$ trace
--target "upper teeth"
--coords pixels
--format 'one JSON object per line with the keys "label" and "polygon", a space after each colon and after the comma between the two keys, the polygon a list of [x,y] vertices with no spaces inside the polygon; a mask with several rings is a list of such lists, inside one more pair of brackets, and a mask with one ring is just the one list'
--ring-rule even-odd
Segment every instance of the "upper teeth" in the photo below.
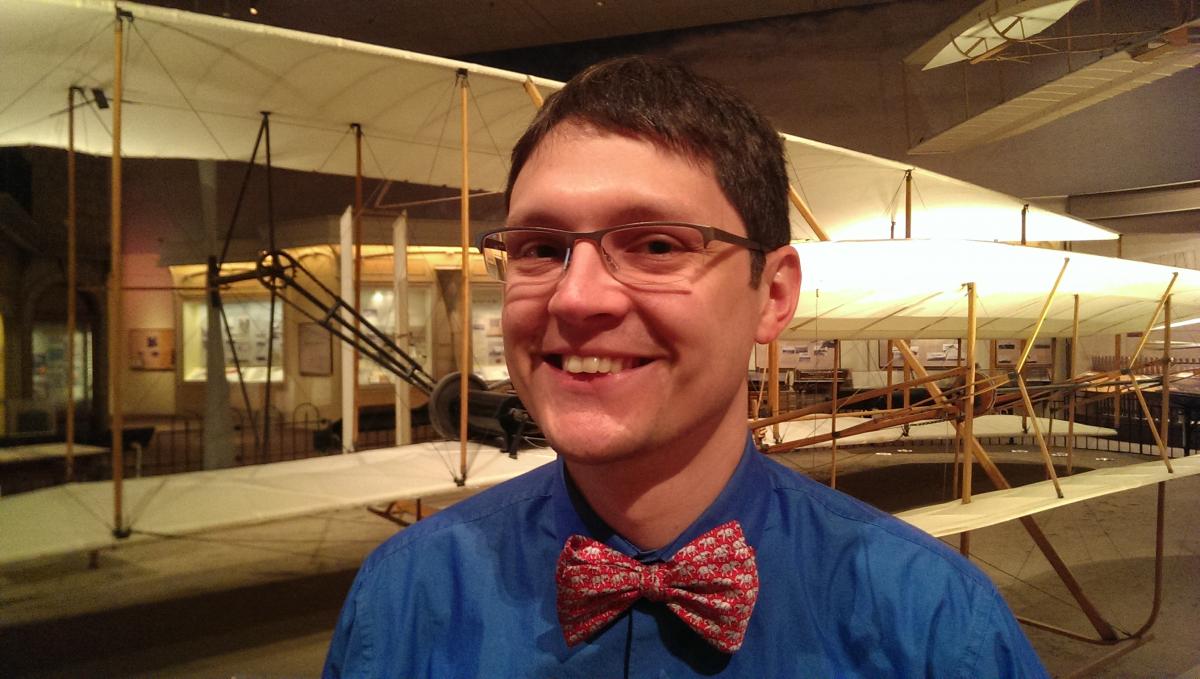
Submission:
{"label": "upper teeth", "polygon": [[632,365],[632,359],[626,358],[598,357],[592,356],[565,355],[563,359],[564,370],[571,373],[610,373],[615,374]]}

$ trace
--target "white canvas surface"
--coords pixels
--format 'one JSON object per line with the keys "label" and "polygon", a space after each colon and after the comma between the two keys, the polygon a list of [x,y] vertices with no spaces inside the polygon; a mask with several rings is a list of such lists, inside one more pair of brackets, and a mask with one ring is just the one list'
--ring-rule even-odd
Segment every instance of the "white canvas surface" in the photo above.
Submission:
{"label": "white canvas surface", "polygon": [[[126,521],[133,531],[132,537],[167,536],[287,518],[324,511],[447,493],[458,489],[453,477],[458,468],[458,442],[431,442],[398,447],[261,465],[125,480],[123,493]],[[113,535],[113,484],[107,481],[69,484],[0,498],[0,563],[11,563],[40,557],[109,547],[120,543]],[[555,459],[550,450],[522,451],[515,461],[496,448],[472,443],[469,448],[468,488],[491,486]]]}

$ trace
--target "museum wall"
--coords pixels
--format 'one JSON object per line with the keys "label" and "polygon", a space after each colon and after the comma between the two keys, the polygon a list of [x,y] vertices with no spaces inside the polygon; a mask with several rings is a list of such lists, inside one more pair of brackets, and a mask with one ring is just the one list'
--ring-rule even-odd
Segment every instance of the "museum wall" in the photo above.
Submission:
{"label": "museum wall", "polygon": [[[936,74],[904,73],[901,57],[976,4],[976,0],[912,0],[642,36],[466,56],[467,60],[563,79],[602,57],[635,52],[670,56],[738,89],[758,105],[782,131],[915,164],[1022,197],[1053,196],[1194,180],[1200,163],[1200,117],[1194,114],[1195,93],[1200,89],[1200,70],[1192,69],[1010,139],[951,155],[909,156],[906,149],[924,135],[954,121],[967,109],[977,112],[1011,92],[1022,81],[1021,64],[988,64]],[[125,160],[125,286],[152,288],[179,284],[162,259],[166,251],[185,252],[197,264],[223,239],[236,205],[246,166],[234,161],[212,163],[213,189],[206,191],[194,160]],[[5,379],[8,395],[29,393],[26,364],[31,360],[23,309],[31,300],[29,284],[48,285],[62,276],[61,259],[28,271],[0,258],[0,312],[5,313]],[[279,170],[273,174],[275,220],[278,225],[338,215],[353,198],[353,179]],[[103,264],[107,259],[108,159],[80,156],[81,253],[91,258],[93,293],[102,297]],[[182,379],[178,360],[172,370],[127,369],[123,377],[128,411],[147,416],[190,412],[203,400],[194,385]],[[29,148],[33,171],[33,217],[48,228],[45,248],[56,258],[62,253],[61,226],[65,217],[65,153]],[[298,376],[298,323],[285,315],[284,366],[289,373],[274,400],[282,410],[310,402],[325,415],[334,412],[339,396],[338,366],[328,379]],[[167,290],[130,290],[123,313],[126,330],[176,329],[175,351],[183,350],[181,307],[187,293]],[[1200,243],[1177,237],[1136,236],[1124,240],[1125,257],[1194,267]],[[265,172],[254,170],[233,236],[248,244],[266,242]],[[452,197],[453,189],[367,181],[368,205]],[[431,357],[438,372],[454,365],[452,305],[433,304]],[[857,387],[884,383],[875,343],[846,343],[842,364],[853,371]],[[453,224],[458,207],[450,201],[423,206],[413,217]],[[502,220],[501,200],[473,202],[472,222]],[[1085,353],[1111,354],[1111,338],[1099,338]],[[1132,0],[1109,0],[1105,9],[1116,14],[1138,4]],[[1077,249],[1111,254],[1112,244],[1076,245]],[[990,365],[990,343],[980,342],[980,365]],[[253,140],[230,153],[248,156]],[[438,301],[446,299],[438,283],[430,282]],[[103,391],[102,362],[97,363],[97,384]],[[98,333],[97,355],[103,356],[103,332]],[[261,401],[261,387],[250,398]]]}
{"label": "museum wall", "polygon": [[[1200,259],[1200,235],[1176,234],[1130,234],[1122,237],[1120,247],[1122,258],[1176,267],[1196,269]],[[1114,337],[1101,337],[1081,338],[1081,366],[1090,367],[1093,357],[1112,357],[1115,351]],[[1090,243],[1076,243],[1074,249],[1081,252],[1106,256],[1117,256],[1117,241]],[[1172,342],[1200,342],[1200,326],[1193,325],[1173,329]],[[1200,348],[1176,348],[1171,351],[1174,358],[1181,359],[1200,360]],[[1121,337],[1122,356],[1128,356],[1135,350],[1140,338],[1135,336]],[[1163,336],[1161,330],[1151,333],[1150,340],[1162,341]],[[1156,357],[1162,354],[1159,348],[1152,353]],[[1200,221],[1196,226],[1196,233],[1200,233]]]}
{"label": "museum wall", "polygon": [[[1098,104],[1027,133],[955,154],[909,156],[906,150],[923,138],[963,119],[965,79],[972,114],[1015,94],[1031,69],[1046,78],[1067,72],[1065,60],[1031,63],[985,63],[972,66],[964,79],[964,67],[952,66],[924,73],[912,69],[908,75],[907,119],[902,58],[977,4],[979,0],[907,0],[868,6],[629,37],[465,56],[467,60],[563,80],[600,58],[641,52],[673,58],[744,93],[781,131],[917,165],[1020,197],[1076,194],[1195,180],[1200,169],[1200,116],[1195,115],[1196,92],[1200,90],[1200,69],[1190,69]],[[1147,3],[1142,0],[1103,0],[1102,20],[1106,23],[1168,21],[1174,3]],[[1093,9],[1074,21],[1073,33],[1084,31]]]}

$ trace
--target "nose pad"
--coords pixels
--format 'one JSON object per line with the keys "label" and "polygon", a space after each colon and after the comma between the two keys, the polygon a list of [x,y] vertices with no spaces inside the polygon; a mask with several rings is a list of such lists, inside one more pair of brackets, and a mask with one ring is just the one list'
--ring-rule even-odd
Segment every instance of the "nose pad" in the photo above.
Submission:
{"label": "nose pad", "polygon": [[[595,249],[601,258],[604,265],[608,272],[615,277],[616,273],[620,268],[614,259],[597,243],[593,243]],[[576,241],[572,246],[567,249],[560,274],[562,276],[566,275],[578,249],[580,242]]]}
{"label": "nose pad", "polygon": [[624,286],[613,277],[611,267],[615,265],[594,242],[590,247],[578,242],[564,261],[564,270],[548,303],[548,312],[565,320],[582,320],[590,317],[620,315],[625,308],[629,298],[623,292]]}

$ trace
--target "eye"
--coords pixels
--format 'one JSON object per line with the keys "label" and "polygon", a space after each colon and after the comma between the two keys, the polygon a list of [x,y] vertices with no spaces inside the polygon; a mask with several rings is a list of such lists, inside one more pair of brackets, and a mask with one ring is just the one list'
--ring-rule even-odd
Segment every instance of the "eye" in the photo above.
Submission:
{"label": "eye", "polygon": [[680,244],[669,238],[660,235],[650,238],[646,238],[640,243],[636,249],[648,254],[655,255],[668,255],[681,249]]}
{"label": "eye", "polygon": [[631,229],[625,232],[616,232],[612,233],[615,248],[626,255],[659,259],[668,258],[694,252],[703,247],[702,242],[693,242],[698,240],[690,230],[666,227],[653,229]]}
{"label": "eye", "polygon": [[537,235],[522,235],[518,237],[511,237],[506,240],[506,249],[510,259],[516,259],[535,260],[539,259],[556,260],[563,260],[565,253],[562,244],[551,238],[542,237]]}

